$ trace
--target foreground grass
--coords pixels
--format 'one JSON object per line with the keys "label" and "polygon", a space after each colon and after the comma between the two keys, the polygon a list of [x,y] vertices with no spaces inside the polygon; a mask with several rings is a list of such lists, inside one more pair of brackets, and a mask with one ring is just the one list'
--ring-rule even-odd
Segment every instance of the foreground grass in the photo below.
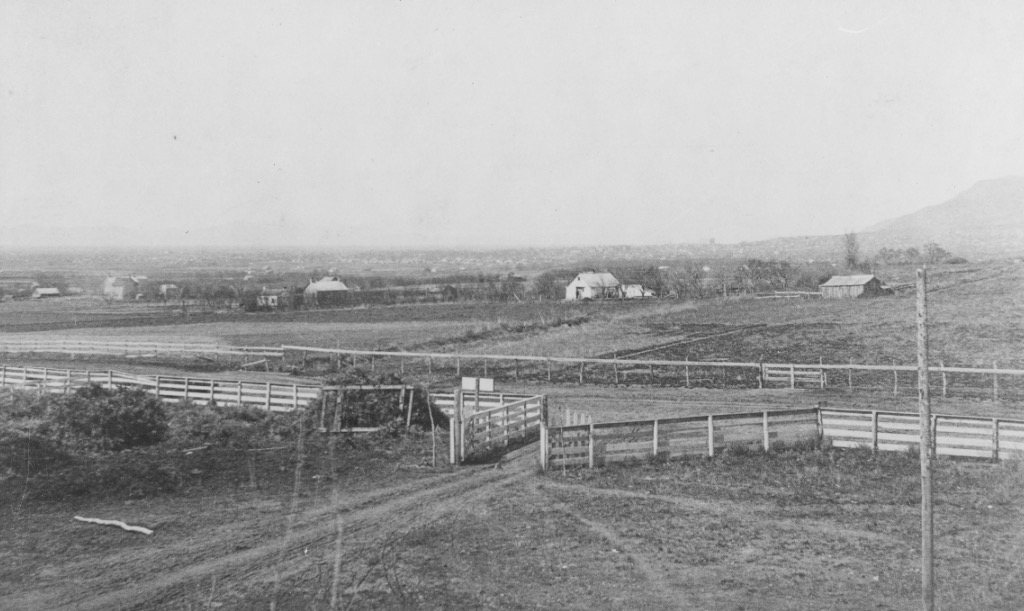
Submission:
{"label": "foreground grass", "polygon": [[[686,575],[700,574],[710,578],[700,600],[706,608],[731,608],[732,601],[753,608],[916,608],[920,589],[919,461],[912,455],[850,451],[815,452],[723,457],[550,475],[557,488],[553,494],[584,519],[599,521],[625,540],[654,567],[672,567],[673,584],[695,586]],[[935,546],[939,609],[1015,609],[1024,602],[1022,576],[1024,471],[1017,462],[1000,465],[939,461],[935,477]]]}

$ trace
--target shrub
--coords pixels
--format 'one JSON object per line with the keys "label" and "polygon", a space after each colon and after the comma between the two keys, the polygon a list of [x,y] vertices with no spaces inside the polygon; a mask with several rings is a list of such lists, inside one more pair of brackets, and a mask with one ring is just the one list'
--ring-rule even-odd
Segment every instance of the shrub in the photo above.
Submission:
{"label": "shrub", "polygon": [[141,389],[132,388],[104,389],[97,385],[91,385],[54,401],[51,410],[52,433],[58,441],[74,449],[93,451],[117,451],[133,447],[157,443],[166,438],[168,431],[168,418],[162,402]]}

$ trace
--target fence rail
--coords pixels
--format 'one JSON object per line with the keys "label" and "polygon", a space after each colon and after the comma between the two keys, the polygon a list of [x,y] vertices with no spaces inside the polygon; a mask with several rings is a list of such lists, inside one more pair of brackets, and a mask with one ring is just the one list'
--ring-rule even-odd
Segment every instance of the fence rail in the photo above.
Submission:
{"label": "fence rail", "polygon": [[261,356],[283,358],[284,352],[282,348],[256,346],[252,347],[230,346],[208,343],[129,342],[124,341],[48,340],[26,340],[0,339],[0,352],[15,353],[61,353],[75,355],[88,355],[92,354],[107,355],[136,356],[177,355],[187,354],[196,355],[226,355]]}
{"label": "fence rail", "polygon": [[[451,395],[453,399],[449,425],[450,457],[452,464],[460,464],[473,455],[479,455],[500,446],[508,446],[512,440],[524,437],[541,427],[546,415],[546,397],[542,395],[515,395],[499,393],[472,393],[456,389]],[[479,402],[483,395],[488,395],[486,404]],[[443,402],[448,397],[448,393],[440,393]],[[438,405],[436,395],[433,404]]]}
{"label": "fence rail", "polygon": [[[933,415],[931,421],[932,437],[936,456],[944,455],[999,459],[1024,458],[1024,421],[942,415]],[[920,414],[894,412],[821,409],[823,433],[835,447],[864,447],[879,451],[905,451],[920,448]]]}
{"label": "fence rail", "polygon": [[[505,405],[508,401],[518,401],[530,398],[535,395],[510,393],[482,392],[477,395],[468,390],[463,398],[467,405],[477,411],[489,409]],[[435,406],[450,418],[453,416],[454,408],[456,404],[458,393],[432,393],[428,395],[429,402]]]}
{"label": "fence rail", "polygon": [[[371,369],[376,361],[398,360],[401,373],[405,372],[407,362],[424,361],[430,374],[443,364],[454,368],[456,376],[471,363],[483,364],[483,377],[489,377],[488,368],[506,367],[503,373],[520,380],[521,366],[533,366],[533,370],[521,373],[539,378],[552,381],[554,366],[560,366],[560,381],[577,380],[581,383],[598,378],[616,383],[632,380],[667,383],[682,386],[804,387],[855,389],[854,374],[858,374],[858,388],[891,388],[894,394],[916,388],[916,365],[885,365],[820,363],[814,364],[600,358],[386,351],[285,345],[278,347],[247,347],[200,343],[126,342],[34,339],[30,340],[0,339],[0,352],[27,353],[105,354],[133,357],[162,355],[235,355],[246,357],[284,358],[287,352],[368,357]],[[997,398],[1024,396],[1024,370],[1001,367],[994,361],[992,367],[930,366],[930,371],[936,374],[934,384],[941,382],[941,396],[958,391],[973,395],[981,393]],[[891,374],[891,382],[881,374]]]}
{"label": "fence rail", "polygon": [[[836,448],[866,448],[875,451],[905,451],[920,448],[920,415],[909,413],[817,408],[785,410],[735,413],[550,427],[545,424],[541,429],[541,464],[546,469],[557,467],[593,467],[624,461],[699,455],[714,456],[727,448],[759,449],[767,452],[779,443],[796,443],[827,438]],[[1004,460],[1024,458],[1024,421],[942,415],[934,415],[931,424],[935,456],[956,456]]]}
{"label": "fence rail", "polygon": [[164,400],[175,402],[187,400],[200,404],[235,405],[254,407],[271,411],[290,411],[307,406],[321,396],[321,387],[254,382],[232,381],[188,377],[132,374],[120,372],[0,366],[0,387],[5,387],[51,393],[67,393],[91,384],[96,384],[106,388],[114,388],[118,386],[132,386],[144,388],[148,392]]}

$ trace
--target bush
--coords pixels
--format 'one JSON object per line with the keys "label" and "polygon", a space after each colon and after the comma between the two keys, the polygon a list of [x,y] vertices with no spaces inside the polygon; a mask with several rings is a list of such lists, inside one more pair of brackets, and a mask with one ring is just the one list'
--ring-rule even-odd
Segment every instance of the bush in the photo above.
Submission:
{"label": "bush", "polygon": [[168,431],[168,417],[162,402],[141,389],[133,388],[104,389],[97,385],[91,385],[54,401],[51,410],[52,435],[61,443],[75,449],[91,451],[118,451],[134,447],[157,443],[166,438]]}

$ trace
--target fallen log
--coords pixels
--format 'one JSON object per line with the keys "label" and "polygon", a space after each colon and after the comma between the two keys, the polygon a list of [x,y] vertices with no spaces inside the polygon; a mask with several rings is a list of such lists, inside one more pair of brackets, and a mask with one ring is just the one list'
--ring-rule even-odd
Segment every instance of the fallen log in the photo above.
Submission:
{"label": "fallen log", "polygon": [[78,516],[74,516],[74,520],[102,525],[107,525],[120,527],[124,530],[132,532],[136,532],[147,535],[152,535],[153,531],[145,527],[129,525],[121,521],[115,520],[109,520],[94,518],[89,518]]}

